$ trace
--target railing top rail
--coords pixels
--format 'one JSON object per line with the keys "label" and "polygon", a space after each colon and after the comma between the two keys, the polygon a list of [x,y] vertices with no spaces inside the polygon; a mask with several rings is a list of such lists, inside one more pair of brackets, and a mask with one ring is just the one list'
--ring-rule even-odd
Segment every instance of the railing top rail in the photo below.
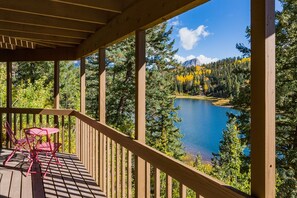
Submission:
{"label": "railing top rail", "polygon": [[116,130],[93,119],[85,115],[75,111],[73,113],[76,117],[97,130],[141,158],[150,163],[150,164],[176,179],[180,182],[199,193],[203,196],[208,197],[250,197],[250,196],[227,185],[187,165],[173,158],[166,155],[159,151],[131,138],[128,136]]}
{"label": "railing top rail", "polygon": [[13,113],[30,114],[48,115],[62,115],[66,116],[68,115],[72,115],[74,110],[58,109],[50,109],[32,108],[0,108],[0,113]]}
{"label": "railing top rail", "polygon": [[188,187],[199,193],[205,197],[226,197],[230,198],[235,197],[250,197],[250,196],[227,185],[183,163],[173,158],[166,155],[159,151],[131,138],[124,134],[81,113],[74,110],[52,109],[42,109],[20,108],[0,108],[0,113],[15,113],[28,114],[51,115],[57,115],[74,116],[85,123],[94,128],[117,143],[124,147],[137,156],[138,156],[148,162],[153,166],[159,169],[172,177]]}

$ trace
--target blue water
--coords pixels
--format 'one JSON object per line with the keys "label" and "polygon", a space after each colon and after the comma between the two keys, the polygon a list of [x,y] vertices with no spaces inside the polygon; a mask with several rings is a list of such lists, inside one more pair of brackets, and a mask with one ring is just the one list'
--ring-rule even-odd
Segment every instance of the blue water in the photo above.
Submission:
{"label": "blue water", "polygon": [[226,114],[227,112],[231,112],[236,114],[239,112],[230,108],[215,106],[209,101],[200,100],[184,99],[175,99],[175,106],[179,106],[178,116],[183,120],[175,125],[180,129],[183,136],[182,141],[185,148],[188,153],[195,155],[198,153],[202,154],[203,160],[209,161],[212,157],[212,153],[217,153],[219,149],[219,143],[222,137],[222,133],[226,126],[228,118]]}

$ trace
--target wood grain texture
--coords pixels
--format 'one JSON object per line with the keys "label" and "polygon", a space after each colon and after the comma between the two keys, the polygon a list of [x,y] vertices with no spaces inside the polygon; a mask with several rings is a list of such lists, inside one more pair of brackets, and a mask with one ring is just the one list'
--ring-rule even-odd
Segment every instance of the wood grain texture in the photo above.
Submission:
{"label": "wood grain texture", "polygon": [[[135,52],[136,62],[136,67],[135,71],[136,75],[136,92],[135,101],[136,101],[135,108],[136,106],[135,115],[135,139],[145,144],[145,98],[146,78],[145,74],[146,70],[145,43],[145,31],[140,30],[136,32],[136,48]],[[145,177],[145,161],[139,157],[136,157],[135,164],[135,189],[136,197],[145,197],[145,182],[142,181]]]}
{"label": "wood grain texture", "polygon": [[0,15],[0,21],[23,25],[28,25],[36,27],[51,28],[53,28],[59,30],[67,30],[79,32],[94,33],[95,31],[100,25],[93,24],[84,22],[67,20],[58,18],[53,18],[45,16],[32,15],[31,14],[29,18],[26,13],[11,12],[6,10],[1,10]]}
{"label": "wood grain texture", "polygon": [[[84,166],[75,155],[63,154],[58,154],[57,156],[62,164],[64,166],[57,166],[56,164],[52,164],[49,168],[49,174],[43,179],[39,173],[31,175],[27,177],[25,176],[27,165],[23,160],[24,156],[18,152],[8,164],[7,162],[6,167],[0,166],[0,197],[23,198],[31,198],[33,197],[38,198],[49,197],[53,198],[60,197],[96,197],[101,198],[106,197],[104,195],[91,176],[86,170]],[[0,163],[3,164],[3,156],[7,156],[12,150],[3,149],[0,155]],[[40,153],[40,160],[46,163],[50,159]],[[40,173],[40,168],[37,163],[35,167]],[[41,171],[45,171],[45,167],[42,167]]]}
{"label": "wood grain texture", "polygon": [[12,12],[23,13],[27,14],[26,18],[31,16],[30,15],[44,16],[54,18],[66,19],[69,20],[85,22],[97,24],[106,24],[108,15],[106,13],[84,7],[80,7],[72,5],[68,5],[50,1],[37,2],[33,0],[26,0],[26,2],[13,0],[8,1],[0,1],[0,10],[4,10]]}
{"label": "wood grain texture", "polygon": [[[7,108],[11,108],[12,106],[12,62],[7,62],[6,65],[6,106]],[[11,113],[7,112],[7,121],[10,125],[11,127],[12,121],[12,117]],[[11,145],[10,146],[9,136],[6,136],[6,146],[8,149]]]}
{"label": "wood grain texture", "polygon": [[252,0],[251,4],[252,15],[251,28],[251,109],[251,189],[252,195],[261,198],[266,198],[275,197],[275,125],[275,0]]}
{"label": "wood grain texture", "polygon": [[65,47],[58,47],[54,49],[48,48],[44,48],[34,49],[34,53],[33,54],[33,49],[26,49],[6,50],[0,50],[0,60],[1,62],[12,61],[43,61],[64,60],[76,60],[75,52],[75,48]]}
{"label": "wood grain texture", "polygon": [[186,165],[148,146],[121,133],[110,127],[100,123],[87,116],[75,111],[74,110],[73,115],[100,131],[105,135],[110,138],[114,141],[121,144],[124,147],[137,156],[138,156],[148,162],[153,166],[159,169],[163,172],[170,175],[175,179],[197,192],[206,197],[210,196],[215,197],[249,197],[249,195],[242,193],[227,185],[207,175],[196,170],[192,167]]}
{"label": "wood grain texture", "polygon": [[82,57],[80,60],[80,111],[81,113],[85,113],[86,103],[86,76],[85,71],[86,69],[85,60],[86,62],[85,57]]}
{"label": "wood grain texture", "polygon": [[181,1],[163,0],[143,0],[141,1],[137,1],[136,3],[129,7],[119,15],[113,18],[108,24],[97,31],[87,39],[80,44],[77,53],[77,57],[84,56],[90,54],[95,51],[101,47],[105,47],[115,43],[132,34],[135,30],[142,29],[144,30],[169,19],[190,9],[202,4],[208,0],[185,0]]}
{"label": "wood grain texture", "polygon": [[108,11],[110,12],[121,13],[123,5],[122,7],[123,2],[115,0],[102,0],[98,1],[88,0],[53,0],[53,1],[67,4],[79,6],[89,8],[100,10]]}

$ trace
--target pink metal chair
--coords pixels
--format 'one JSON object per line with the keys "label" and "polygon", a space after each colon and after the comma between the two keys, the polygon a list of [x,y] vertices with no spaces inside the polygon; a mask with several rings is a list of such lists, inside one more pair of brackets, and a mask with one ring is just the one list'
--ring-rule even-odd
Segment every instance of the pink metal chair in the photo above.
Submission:
{"label": "pink metal chair", "polygon": [[[47,157],[49,153],[50,154],[50,158],[49,160],[45,171],[43,177],[45,177],[47,173],[49,167],[51,163],[53,158],[55,158],[56,163],[62,166],[62,165],[56,155],[56,153],[62,144],[58,143],[52,143],[51,141],[50,134],[46,128],[40,128],[41,131],[40,134],[46,132],[47,141],[46,142],[42,142],[38,141],[35,147],[34,145],[32,149],[31,145],[30,148],[31,152],[30,150],[31,156],[30,154],[31,160],[30,165],[29,167],[26,175],[28,175],[30,172],[34,161],[40,162],[39,157],[38,158],[39,153],[46,153],[46,155]],[[26,134],[27,138],[30,138],[27,136],[31,136],[28,134]]]}
{"label": "pink metal chair", "polygon": [[34,138],[29,138],[28,140],[25,138],[21,139],[17,139],[8,122],[6,120],[5,126],[6,132],[10,140],[14,146],[14,148],[12,152],[10,154],[5,160],[3,163],[4,166],[13,156],[17,151],[21,151],[21,152],[25,151],[29,151],[24,147],[29,144],[28,143],[28,142],[30,143],[34,141]]}

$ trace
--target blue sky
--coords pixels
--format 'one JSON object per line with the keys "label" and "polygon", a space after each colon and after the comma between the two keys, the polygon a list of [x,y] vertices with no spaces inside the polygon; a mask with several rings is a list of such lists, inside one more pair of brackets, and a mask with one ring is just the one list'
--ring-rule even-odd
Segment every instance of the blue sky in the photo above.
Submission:
{"label": "blue sky", "polygon": [[[171,38],[176,39],[174,48],[179,49],[176,58],[182,61],[196,57],[202,62],[208,62],[229,57],[239,56],[241,55],[235,47],[236,43],[244,43],[245,45],[249,45],[245,37],[245,29],[250,23],[250,0],[212,0],[204,4],[187,12],[169,20],[169,24],[174,26],[174,30]],[[278,1],[276,8],[280,7]]]}

